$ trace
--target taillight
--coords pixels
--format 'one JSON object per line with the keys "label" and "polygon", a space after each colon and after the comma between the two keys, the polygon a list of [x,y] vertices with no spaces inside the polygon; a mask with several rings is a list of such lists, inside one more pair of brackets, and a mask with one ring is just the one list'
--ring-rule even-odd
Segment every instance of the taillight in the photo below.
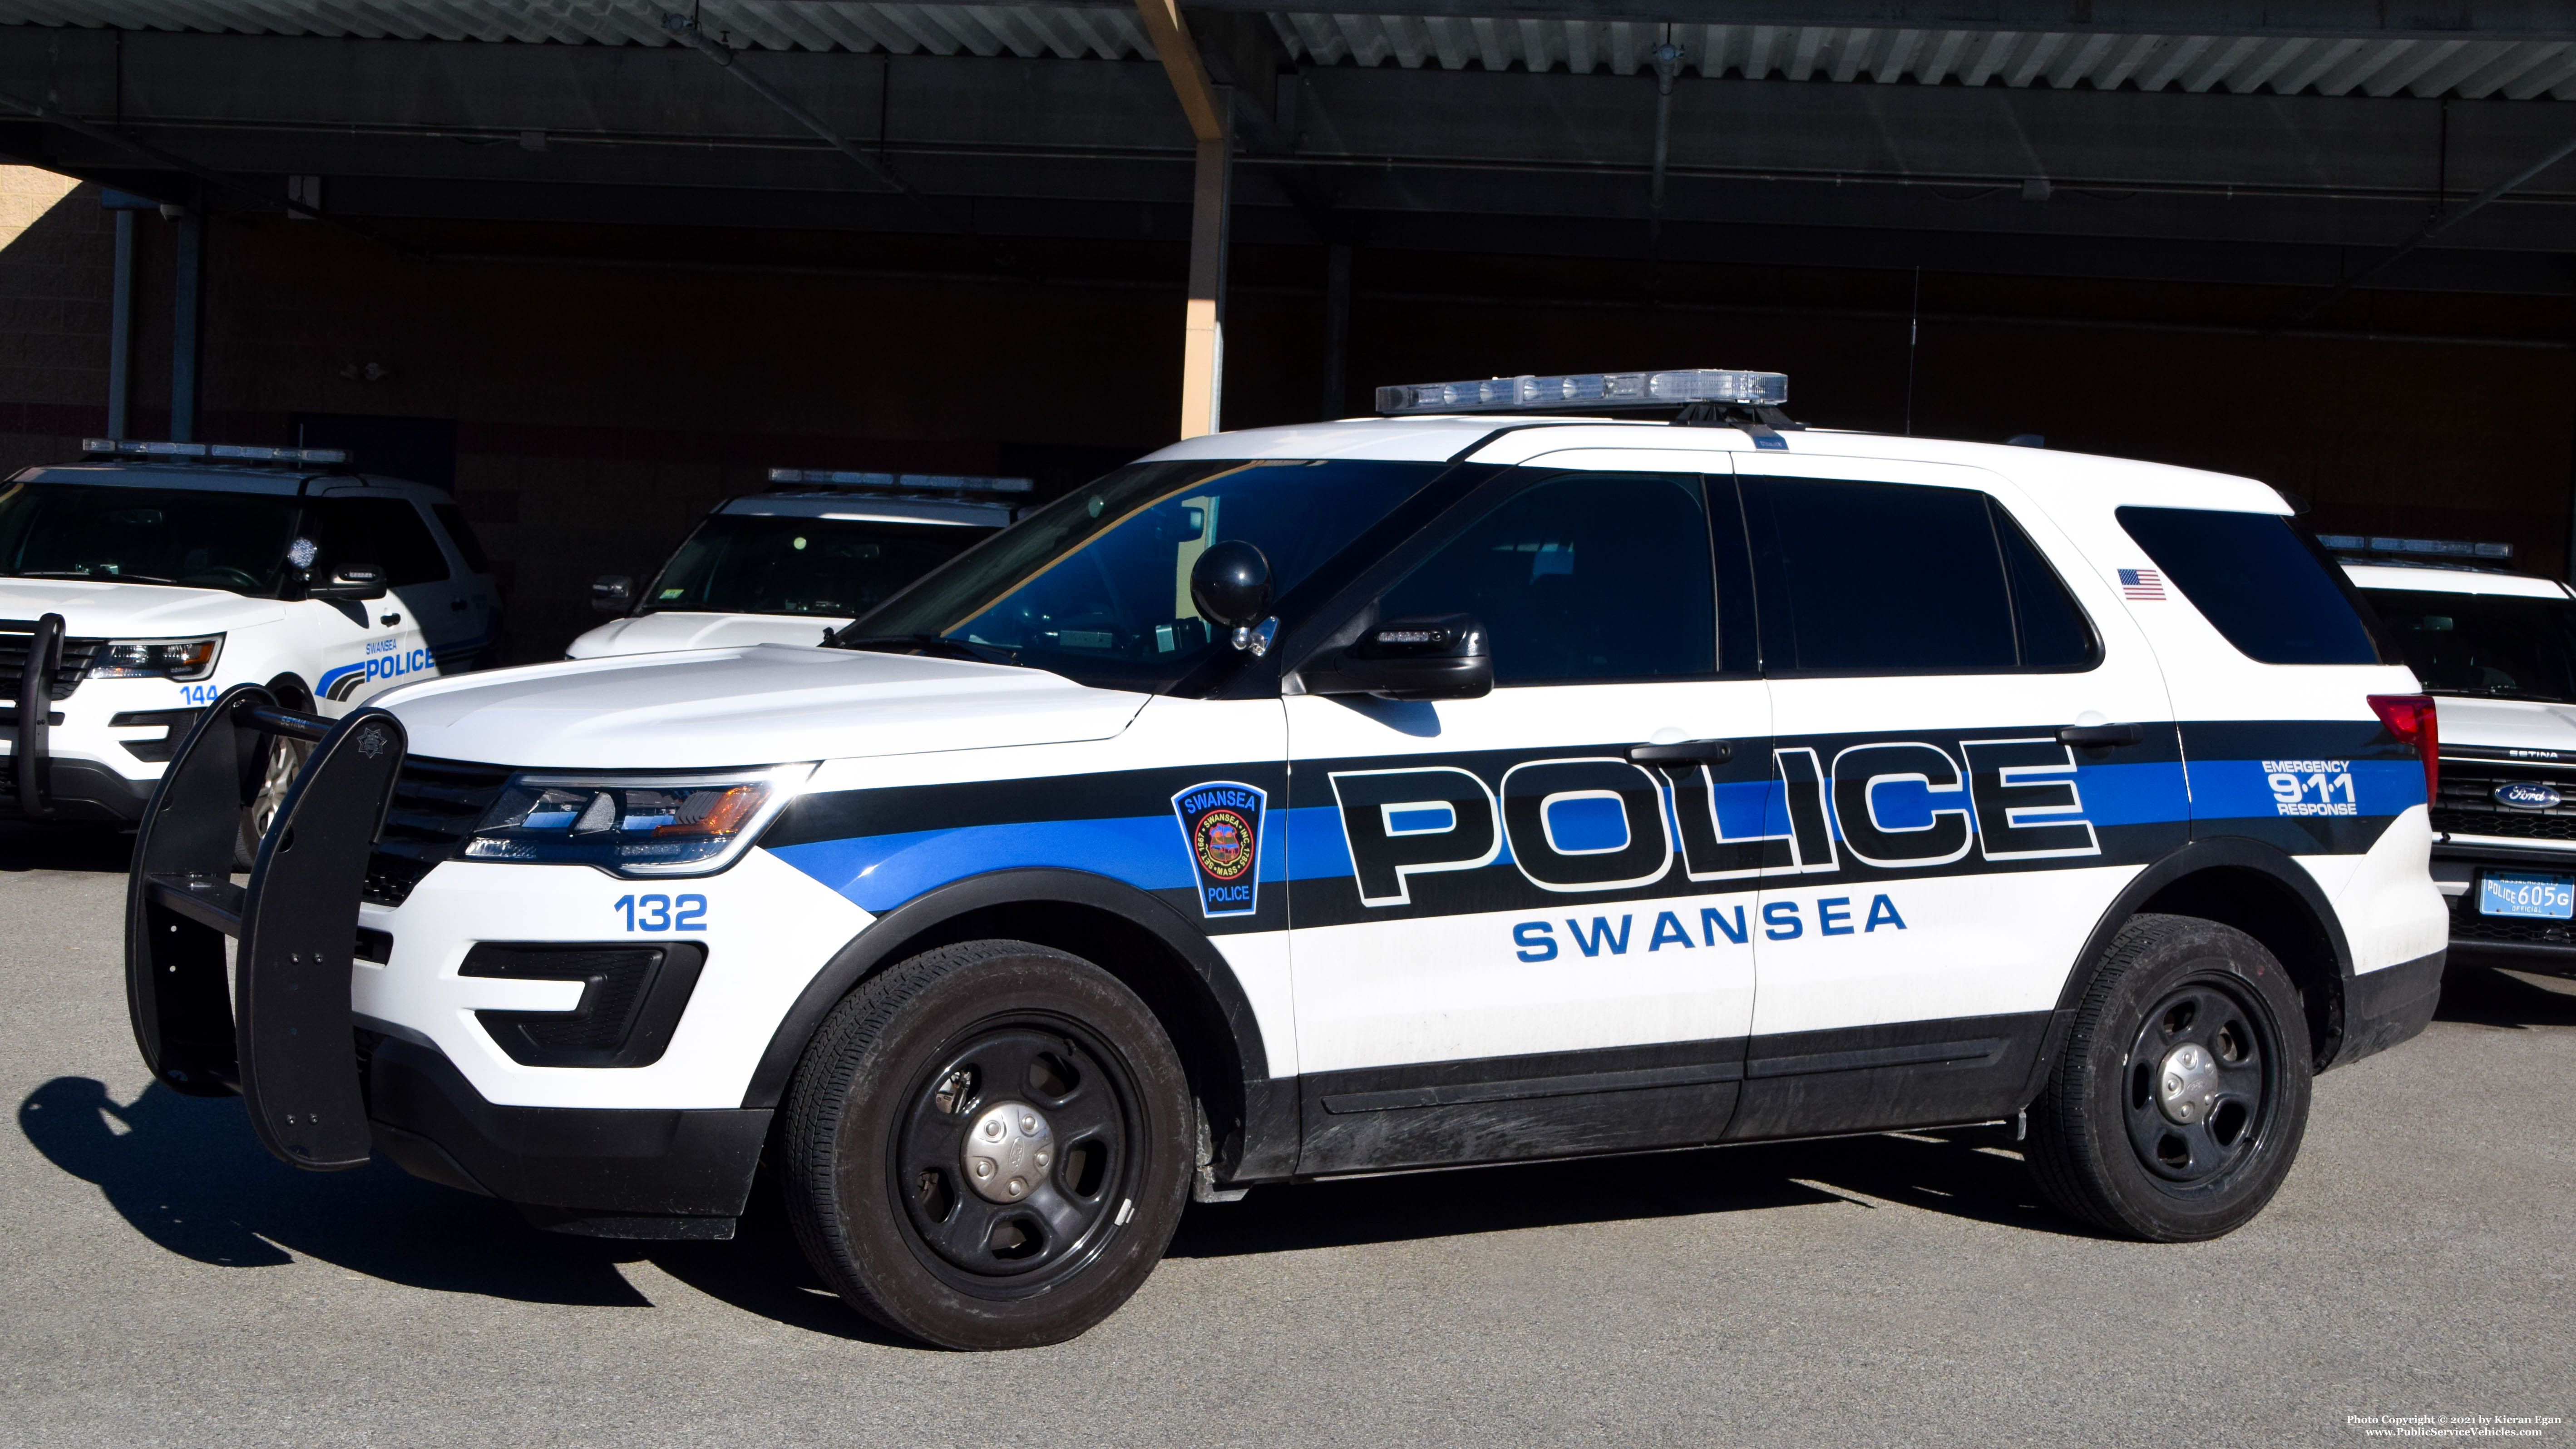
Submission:
{"label": "taillight", "polygon": [[2415,746],[2422,762],[2428,806],[2435,800],[2438,780],[2438,735],[2436,701],[2428,695],[2376,695],[2368,697],[2368,703],[2385,727],[2398,741]]}

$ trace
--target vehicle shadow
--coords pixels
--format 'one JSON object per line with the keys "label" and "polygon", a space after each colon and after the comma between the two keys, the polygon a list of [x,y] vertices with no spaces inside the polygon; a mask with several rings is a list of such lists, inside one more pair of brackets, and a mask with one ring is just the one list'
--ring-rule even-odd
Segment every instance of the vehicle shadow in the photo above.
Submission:
{"label": "vehicle shadow", "polygon": [[0,872],[67,871],[123,874],[127,870],[135,837],[132,832],[105,825],[0,821]]}
{"label": "vehicle shadow", "polygon": [[506,1204],[426,1183],[382,1161],[346,1173],[310,1174],[279,1163],[257,1144],[239,1100],[183,1097],[156,1082],[131,1103],[119,1103],[94,1079],[58,1076],[24,1098],[16,1117],[22,1134],[55,1166],[94,1185],[137,1232],[171,1253],[210,1265],[249,1268],[283,1265],[297,1254],[407,1286],[541,1303],[587,1306],[650,1306],[618,1272],[616,1263],[638,1257],[632,1245],[556,1235],[532,1229]]}
{"label": "vehicle shadow", "polygon": [[2434,1019],[2503,1028],[2576,1026],[2576,980],[2531,975],[2481,963],[2464,961],[2447,967]]}

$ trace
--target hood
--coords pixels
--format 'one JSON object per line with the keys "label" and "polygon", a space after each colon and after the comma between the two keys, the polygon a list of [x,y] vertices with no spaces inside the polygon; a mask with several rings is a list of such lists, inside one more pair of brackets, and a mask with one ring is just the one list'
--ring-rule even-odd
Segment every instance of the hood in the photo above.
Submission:
{"label": "hood", "polygon": [[405,723],[412,753],[435,758],[565,769],[691,769],[1105,739],[1121,732],[1151,696],[1089,688],[1044,671],[964,661],[792,646],[760,645],[739,649],[615,656],[436,679],[392,691],[381,700]]}
{"label": "hood", "polygon": [[2576,754],[2576,705],[2436,695],[2439,740],[2444,744],[2501,749],[2529,749]]}
{"label": "hood", "polygon": [[567,649],[568,658],[579,659],[639,653],[746,647],[759,644],[818,645],[826,630],[845,626],[850,619],[786,615],[706,613],[669,611],[613,620],[577,637]]}
{"label": "hood", "polygon": [[0,618],[30,621],[50,612],[64,616],[67,634],[74,637],[171,637],[212,633],[276,621],[284,616],[284,607],[278,600],[249,598],[222,590],[112,581],[0,577]]}

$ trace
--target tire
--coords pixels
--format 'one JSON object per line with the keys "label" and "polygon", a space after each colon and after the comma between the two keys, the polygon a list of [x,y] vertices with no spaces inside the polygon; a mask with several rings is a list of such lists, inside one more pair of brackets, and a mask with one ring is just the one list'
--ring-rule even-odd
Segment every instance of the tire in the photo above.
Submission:
{"label": "tire", "polygon": [[233,870],[246,872],[253,868],[260,841],[282,805],[287,792],[310,753],[310,744],[280,735],[266,736],[269,752],[262,766],[258,785],[250,803],[243,808],[235,845]]}
{"label": "tire", "polygon": [[1058,951],[1018,941],[978,941],[938,948],[890,967],[845,998],[817,1032],[788,1088],[780,1137],[784,1202],[799,1245],[829,1286],[866,1317],[939,1347],[976,1350],[1030,1347],[1069,1340],[1110,1315],[1140,1287],[1160,1260],[1185,1206],[1193,1145],[1192,1095],[1173,1045],[1145,1003],[1098,966]]}
{"label": "tire", "polygon": [[2106,949],[2083,995],[2067,1040],[2030,1115],[2028,1157],[2043,1192],[2067,1214],[2114,1233],[2160,1243],[2204,1240],[2230,1233],[2257,1215],[2285,1181],[2303,1136],[2310,1100],[2313,1058],[2300,999],[2280,964],[2263,945],[2241,931],[2199,918],[2143,914],[2125,925]]}

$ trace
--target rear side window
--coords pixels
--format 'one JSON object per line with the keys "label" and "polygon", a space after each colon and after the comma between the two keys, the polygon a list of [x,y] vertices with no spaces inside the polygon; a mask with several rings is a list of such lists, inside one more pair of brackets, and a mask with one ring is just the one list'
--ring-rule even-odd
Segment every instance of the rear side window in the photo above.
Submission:
{"label": "rear side window", "polygon": [[329,498],[317,504],[317,572],[368,563],[384,569],[388,585],[396,588],[442,581],[450,576],[449,566],[428,527],[410,500],[395,498]]}
{"label": "rear side window", "polygon": [[2271,664],[2376,664],[2384,661],[2353,600],[2324,557],[2279,514],[2131,506],[2116,510],[2119,522],[2166,576],[2233,646],[2252,659]]}
{"label": "rear side window", "polygon": [[1982,492],[1968,489],[1831,480],[1770,478],[1742,480],[1757,555],[1765,671],[1788,674],[1918,674],[2085,668],[2098,656],[2089,624],[2039,552],[2011,519]]}
{"label": "rear side window", "polygon": [[472,573],[487,574],[491,571],[488,557],[460,507],[452,502],[432,505],[432,510]]}

